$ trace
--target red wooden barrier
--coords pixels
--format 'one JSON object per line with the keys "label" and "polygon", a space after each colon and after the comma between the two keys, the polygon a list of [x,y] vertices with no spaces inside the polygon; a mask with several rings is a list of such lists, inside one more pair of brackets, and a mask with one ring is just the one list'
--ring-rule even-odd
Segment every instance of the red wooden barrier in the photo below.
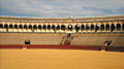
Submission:
{"label": "red wooden barrier", "polygon": [[0,49],[23,49],[21,48],[34,49],[40,48],[47,49],[77,49],[90,50],[95,50],[99,51],[103,49],[106,51],[115,51],[124,52],[124,46],[117,47],[111,46],[106,47],[102,46],[92,46],[78,45],[0,45]]}
{"label": "red wooden barrier", "polygon": [[0,49],[7,49],[5,48],[11,49],[15,48],[18,49],[22,49],[23,47],[23,45],[0,45]]}

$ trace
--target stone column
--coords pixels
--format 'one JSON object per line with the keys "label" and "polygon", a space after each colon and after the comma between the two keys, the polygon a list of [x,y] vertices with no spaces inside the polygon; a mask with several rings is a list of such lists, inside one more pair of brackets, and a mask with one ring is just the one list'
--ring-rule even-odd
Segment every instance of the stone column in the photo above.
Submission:
{"label": "stone column", "polygon": [[86,32],[86,23],[82,25],[84,25],[84,32]]}
{"label": "stone column", "polygon": [[91,30],[91,24],[89,24],[89,32],[93,32]]}
{"label": "stone column", "polygon": [[122,25],[122,30],[124,33],[124,22]]}
{"label": "stone column", "polygon": [[124,31],[122,30],[123,26],[122,28],[122,23],[120,24],[121,26],[121,31],[120,32]]}

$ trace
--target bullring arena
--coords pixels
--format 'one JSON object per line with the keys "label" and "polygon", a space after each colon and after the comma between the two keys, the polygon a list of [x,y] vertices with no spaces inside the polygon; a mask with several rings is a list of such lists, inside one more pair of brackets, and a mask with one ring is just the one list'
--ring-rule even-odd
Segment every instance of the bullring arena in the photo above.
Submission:
{"label": "bullring arena", "polygon": [[71,17],[67,18],[43,18],[17,17],[9,17],[1,16],[0,19],[0,35],[1,37],[0,42],[1,48],[24,48],[62,48],[66,49],[70,48],[83,49],[103,50],[120,51],[124,51],[124,16],[114,16],[94,17],[76,18]]}
{"label": "bullring arena", "polygon": [[116,69],[124,69],[124,65],[123,67],[124,61],[123,62],[124,55],[124,16],[113,16],[95,17],[75,18],[74,17],[62,18],[43,18],[23,17],[14,17],[0,16],[0,69],[111,69],[109,68]]}

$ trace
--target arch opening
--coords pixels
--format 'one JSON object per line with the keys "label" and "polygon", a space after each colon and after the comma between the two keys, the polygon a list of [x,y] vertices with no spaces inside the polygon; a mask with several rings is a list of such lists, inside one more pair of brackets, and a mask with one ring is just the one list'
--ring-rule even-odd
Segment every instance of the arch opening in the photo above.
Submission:
{"label": "arch opening", "polygon": [[68,25],[68,30],[71,31],[72,31],[73,28],[72,25]]}
{"label": "arch opening", "polygon": [[29,25],[29,29],[32,29],[32,25]]}
{"label": "arch opening", "polygon": [[36,32],[37,26],[35,24],[33,27],[33,32]]}
{"label": "arch opening", "polygon": [[89,30],[89,25],[87,23],[86,28],[86,30]]}
{"label": "arch opening", "polygon": [[104,25],[102,23],[101,27],[101,31],[104,31]]}
{"label": "arch opening", "polygon": [[13,27],[12,23],[11,25],[10,23],[9,28],[12,29]]}
{"label": "arch opening", "polygon": [[65,28],[65,25],[62,25],[61,27],[61,31],[62,29],[64,32]]}
{"label": "arch opening", "polygon": [[91,30],[94,30],[94,25],[92,23],[91,28]]}
{"label": "arch opening", "polygon": [[109,24],[106,24],[106,31],[109,31]]}
{"label": "arch opening", "polygon": [[77,33],[79,31],[80,27],[81,26],[77,25],[75,27]]}
{"label": "arch opening", "polygon": [[40,24],[38,27],[38,28],[40,31],[42,27],[41,26]]}
{"label": "arch opening", "polygon": [[52,25],[52,30],[55,30],[55,25]]}
{"label": "arch opening", "polygon": [[46,30],[46,25],[43,25],[43,29]]}
{"label": "arch opening", "polygon": [[85,29],[84,25],[81,25],[81,30],[84,30]]}
{"label": "arch opening", "polygon": [[118,32],[119,31],[121,30],[121,25],[119,24],[118,23],[116,27]]}
{"label": "arch opening", "polygon": [[0,28],[3,28],[3,24],[0,24]]}
{"label": "arch opening", "polygon": [[19,29],[23,29],[23,26],[21,25],[19,25]]}
{"label": "arch opening", "polygon": [[99,25],[96,25],[95,27],[95,31],[96,33],[99,29]]}
{"label": "arch opening", "polygon": [[24,25],[24,29],[27,29],[27,25]]}
{"label": "arch opening", "polygon": [[115,27],[113,23],[111,26],[111,31],[112,33],[115,29]]}
{"label": "arch opening", "polygon": [[16,30],[18,28],[17,24],[15,24],[14,27]]}
{"label": "arch opening", "polygon": [[5,23],[4,27],[8,33],[8,25],[6,24]]}
{"label": "arch opening", "polygon": [[58,25],[56,28],[56,30],[60,30],[60,26]]}
{"label": "arch opening", "polygon": [[35,26],[34,24],[33,29],[36,30],[37,28],[36,24]]}
{"label": "arch opening", "polygon": [[5,23],[4,28],[8,29],[8,25],[6,24]]}
{"label": "arch opening", "polygon": [[51,26],[49,25],[48,24],[47,29],[50,30]]}

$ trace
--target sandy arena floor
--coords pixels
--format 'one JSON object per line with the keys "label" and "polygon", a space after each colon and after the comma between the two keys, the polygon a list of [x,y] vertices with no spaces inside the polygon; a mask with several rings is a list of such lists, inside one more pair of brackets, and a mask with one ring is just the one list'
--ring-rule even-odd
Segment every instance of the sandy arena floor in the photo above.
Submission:
{"label": "sandy arena floor", "polygon": [[0,69],[124,69],[124,53],[116,52],[111,52],[99,51],[95,51],[79,50],[69,50],[47,49],[0,49]]}

